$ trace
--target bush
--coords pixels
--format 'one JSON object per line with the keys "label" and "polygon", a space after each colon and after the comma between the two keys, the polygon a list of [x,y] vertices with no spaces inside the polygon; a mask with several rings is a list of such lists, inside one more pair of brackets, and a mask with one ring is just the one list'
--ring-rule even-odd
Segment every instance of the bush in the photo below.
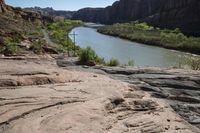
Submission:
{"label": "bush", "polygon": [[34,44],[31,48],[32,51],[36,54],[42,54],[44,51],[42,47],[43,43],[43,42],[39,40],[39,41],[34,42]]}
{"label": "bush", "polygon": [[133,59],[129,59],[128,62],[128,66],[134,66],[134,64],[135,64]]}
{"label": "bush", "polygon": [[17,51],[17,44],[14,42],[13,41],[11,38],[6,38],[4,41],[4,45],[3,46],[0,50],[0,53],[2,53],[6,55],[11,55],[16,53]]}
{"label": "bush", "polygon": [[192,70],[200,70],[200,59],[198,58],[191,58],[188,63],[189,63],[190,66]]}
{"label": "bush", "polygon": [[81,49],[80,52],[79,57],[79,61],[83,63],[92,62],[100,64],[103,64],[104,63],[104,59],[100,58],[96,55],[95,51],[90,48],[92,47],[86,47],[88,48]]}
{"label": "bush", "polygon": [[135,26],[137,29],[142,30],[154,30],[154,27],[150,26],[146,23],[136,23]]}
{"label": "bush", "polygon": [[118,60],[113,58],[111,59],[110,60],[107,64],[109,66],[118,66],[120,64]]}

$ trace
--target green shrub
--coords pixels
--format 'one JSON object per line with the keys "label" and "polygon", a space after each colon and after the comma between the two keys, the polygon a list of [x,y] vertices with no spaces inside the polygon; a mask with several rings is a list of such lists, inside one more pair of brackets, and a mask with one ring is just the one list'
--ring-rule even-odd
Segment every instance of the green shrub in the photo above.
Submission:
{"label": "green shrub", "polygon": [[134,64],[135,64],[133,59],[129,59],[128,62],[128,66],[134,66]]}
{"label": "green shrub", "polygon": [[86,62],[92,61],[98,64],[100,64],[104,63],[104,59],[101,58],[96,55],[95,51],[90,48],[92,47],[86,47],[88,48],[84,48],[80,50],[79,59],[79,61],[83,63],[88,63]]}
{"label": "green shrub", "polygon": [[0,54],[1,53],[8,55],[11,55],[16,53],[17,51],[17,43],[13,42],[14,41],[10,38],[6,38],[4,41],[4,44],[0,50]]}
{"label": "green shrub", "polygon": [[118,60],[113,58],[111,59],[110,60],[107,64],[109,66],[118,66],[120,64]]}
{"label": "green shrub", "polygon": [[50,23],[52,24],[48,24],[47,27],[49,30],[55,30],[59,28],[59,23]]}
{"label": "green shrub", "polygon": [[136,28],[140,30],[154,30],[154,27],[150,26],[146,23],[137,23],[135,24],[135,28]]}
{"label": "green shrub", "polygon": [[23,34],[18,32],[13,31],[11,34],[12,38],[11,36],[11,41],[16,43],[20,43],[23,39]]}
{"label": "green shrub", "polygon": [[200,59],[198,58],[192,58],[192,56],[188,62],[192,70],[200,70]]}

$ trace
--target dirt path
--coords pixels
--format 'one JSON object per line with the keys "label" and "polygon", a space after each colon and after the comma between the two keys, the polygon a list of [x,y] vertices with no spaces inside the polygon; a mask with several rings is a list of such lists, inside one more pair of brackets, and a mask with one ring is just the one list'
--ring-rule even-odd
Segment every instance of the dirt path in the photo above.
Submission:
{"label": "dirt path", "polygon": [[53,47],[57,46],[55,44],[55,43],[52,42],[46,30],[47,29],[42,29],[42,32],[44,36],[44,38],[49,45]]}
{"label": "dirt path", "polygon": [[200,130],[192,126],[177,115],[167,103],[160,99],[154,98],[149,94],[126,83],[118,80],[114,80],[106,76],[92,73],[80,72],[71,70],[67,70],[57,67],[56,63],[52,58],[40,59],[31,57],[31,61],[27,58],[23,60],[0,60],[0,129],[0,133],[56,133],[54,132],[63,133],[124,133],[159,133],[163,132],[170,133],[198,133]]}

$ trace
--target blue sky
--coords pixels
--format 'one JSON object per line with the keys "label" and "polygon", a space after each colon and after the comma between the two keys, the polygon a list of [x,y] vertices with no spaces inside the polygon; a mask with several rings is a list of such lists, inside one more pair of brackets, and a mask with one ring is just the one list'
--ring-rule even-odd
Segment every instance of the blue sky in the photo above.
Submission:
{"label": "blue sky", "polygon": [[9,5],[11,5],[17,7],[32,7],[36,6],[43,7],[52,7],[57,10],[77,10],[81,8],[88,7],[105,7],[112,4],[114,1],[118,1],[116,0],[5,0],[5,2]]}

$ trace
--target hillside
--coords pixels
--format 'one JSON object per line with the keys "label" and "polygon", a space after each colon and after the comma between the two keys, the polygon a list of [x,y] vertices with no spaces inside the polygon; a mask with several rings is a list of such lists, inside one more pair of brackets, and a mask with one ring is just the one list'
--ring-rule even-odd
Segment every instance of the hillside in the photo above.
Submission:
{"label": "hillside", "polygon": [[87,22],[94,22],[98,23],[111,24],[119,22],[123,22],[136,21],[136,20],[148,22],[151,25],[163,28],[168,28],[172,29],[179,28],[185,33],[192,35],[200,35],[200,1],[198,0],[144,0],[121,0],[116,2],[111,6],[109,6],[105,8],[88,8],[82,9],[78,11],[73,15],[73,19],[80,19]]}
{"label": "hillside", "polygon": [[54,18],[50,16],[46,16],[36,12],[25,11],[20,8],[14,8],[5,4],[4,0],[0,0],[0,53],[5,55],[14,54],[18,51],[20,54],[23,50],[27,49],[30,50],[31,48],[35,49],[35,44],[39,44],[43,39],[43,35],[41,31],[41,28],[43,24],[49,23],[54,21]]}
{"label": "hillside", "polygon": [[33,27],[33,25],[39,25],[51,22],[55,21],[54,20],[54,18],[50,16],[41,15],[40,13],[27,11],[23,10],[20,8],[14,8],[5,4],[4,0],[0,0],[0,30],[1,28],[0,36],[3,37],[9,36],[9,33],[13,32],[17,32],[28,31],[26,32],[30,31],[27,29],[32,29]]}

